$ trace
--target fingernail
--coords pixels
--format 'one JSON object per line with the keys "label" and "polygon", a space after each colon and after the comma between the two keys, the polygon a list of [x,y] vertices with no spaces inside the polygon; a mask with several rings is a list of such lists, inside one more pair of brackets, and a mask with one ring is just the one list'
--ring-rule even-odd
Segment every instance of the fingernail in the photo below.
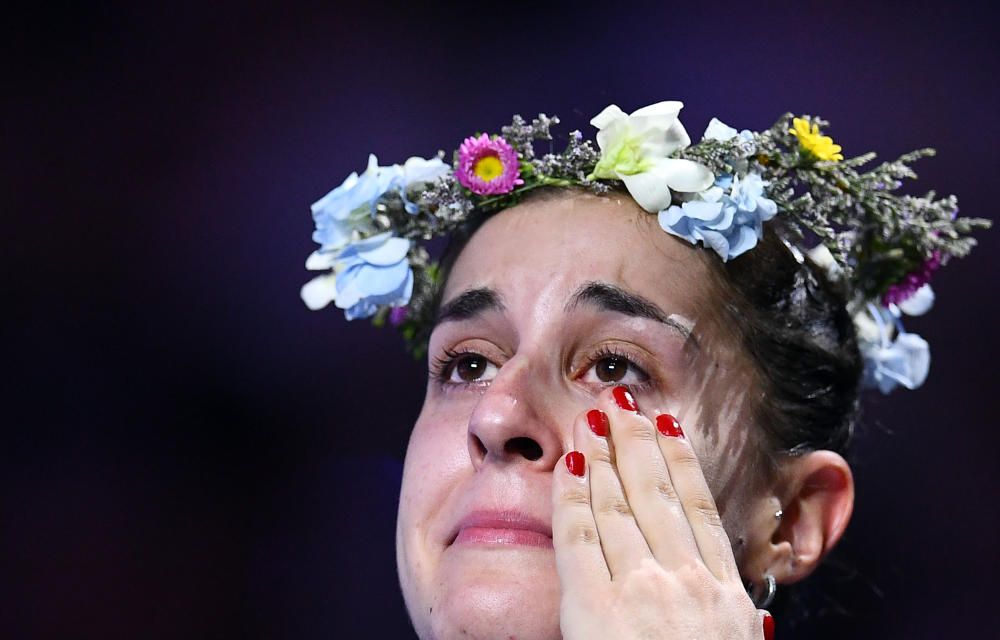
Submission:
{"label": "fingernail", "polygon": [[626,386],[616,386],[613,390],[613,396],[618,406],[624,410],[635,412],[638,410],[632,395]]}
{"label": "fingernail", "polygon": [[594,409],[587,412],[587,420],[592,431],[596,436],[606,437],[609,431],[609,421],[607,416],[602,410]]}
{"label": "fingernail", "polygon": [[661,414],[656,417],[656,427],[661,434],[668,437],[683,437],[684,435],[683,431],[678,421],[671,414]]}
{"label": "fingernail", "polygon": [[583,453],[576,451],[570,451],[565,457],[566,465],[570,473],[578,477],[583,477],[585,470],[585,459]]}
{"label": "fingernail", "polygon": [[765,612],[763,619],[763,626],[764,636],[765,640],[773,640],[774,636],[774,631],[775,623],[773,618],[769,612]]}

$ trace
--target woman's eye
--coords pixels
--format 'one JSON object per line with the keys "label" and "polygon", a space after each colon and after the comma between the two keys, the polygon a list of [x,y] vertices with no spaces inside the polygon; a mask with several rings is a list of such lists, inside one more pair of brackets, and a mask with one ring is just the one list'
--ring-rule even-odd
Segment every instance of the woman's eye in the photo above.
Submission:
{"label": "woman's eye", "polygon": [[585,377],[585,381],[590,382],[624,384],[638,384],[646,381],[649,377],[625,356],[608,355],[596,360]]}
{"label": "woman's eye", "polygon": [[458,383],[484,382],[492,380],[497,375],[498,367],[483,356],[478,354],[465,354],[455,359],[449,377],[449,382]]}

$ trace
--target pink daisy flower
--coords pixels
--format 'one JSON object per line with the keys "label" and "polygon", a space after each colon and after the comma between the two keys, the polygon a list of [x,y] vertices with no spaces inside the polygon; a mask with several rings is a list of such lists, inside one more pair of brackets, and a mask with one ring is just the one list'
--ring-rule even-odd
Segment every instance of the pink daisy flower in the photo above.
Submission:
{"label": "pink daisy flower", "polygon": [[524,183],[519,177],[519,165],[516,151],[501,137],[489,138],[485,133],[477,137],[466,138],[458,150],[459,155],[456,176],[460,184],[478,195],[496,195],[508,193],[516,186]]}

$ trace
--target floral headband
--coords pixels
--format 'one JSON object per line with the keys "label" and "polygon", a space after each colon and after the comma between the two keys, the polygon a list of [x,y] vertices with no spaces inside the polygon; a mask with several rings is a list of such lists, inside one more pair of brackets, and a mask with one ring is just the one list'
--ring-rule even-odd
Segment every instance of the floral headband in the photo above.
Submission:
{"label": "floral headband", "polygon": [[667,100],[627,114],[613,104],[593,118],[597,147],[575,130],[562,153],[535,154],[534,142],[553,140],[549,128],[560,121],[542,115],[528,123],[518,115],[496,135],[482,134],[465,139],[448,165],[441,154],[431,159],[412,157],[401,165],[380,166],[373,154],[363,174],[354,173],[311,207],[316,229],[312,238],[321,247],[307,258],[306,269],[326,272],[302,286],[301,297],[313,311],[334,303],[349,320],[371,317],[377,326],[389,324],[400,329],[414,354],[422,357],[434,318],[434,297],[440,285],[439,268],[421,243],[453,232],[475,212],[487,214],[515,205],[527,192],[540,187],[582,187],[599,195],[622,186],[645,211],[657,215],[662,230],[715,252],[726,262],[753,248],[764,235],[764,223],[779,216],[781,237],[801,262],[805,247],[810,259],[845,287],[865,363],[863,386],[887,392],[900,385],[911,389],[922,385],[930,363],[927,341],[903,329],[901,315],[921,315],[933,305],[929,277],[950,258],[965,256],[977,242],[968,235],[975,228],[989,228],[990,220],[960,217],[955,197],[896,195],[904,179],[917,177],[909,164],[935,152],[925,148],[862,172],[875,153],[845,160],[838,145],[820,131],[828,124],[817,117],[785,115],[763,132],[738,131],[712,118],[700,142],[693,145],[678,117],[683,103]]}

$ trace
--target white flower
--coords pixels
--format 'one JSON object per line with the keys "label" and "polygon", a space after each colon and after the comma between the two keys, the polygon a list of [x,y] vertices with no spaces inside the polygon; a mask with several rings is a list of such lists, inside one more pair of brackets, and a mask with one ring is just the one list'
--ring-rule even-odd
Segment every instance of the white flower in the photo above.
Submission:
{"label": "white flower", "polygon": [[599,130],[596,137],[602,155],[588,179],[615,179],[623,181],[630,194],[642,208],[651,213],[657,213],[671,205],[671,189],[681,192],[700,192],[712,186],[715,177],[707,167],[690,160],[668,157],[673,153],[688,146],[691,140],[677,116],[684,104],[677,101],[664,101],[643,108],[626,115],[617,105],[610,105],[590,121]]}
{"label": "white flower", "polygon": [[929,284],[924,284],[908,298],[896,306],[904,313],[911,316],[919,316],[928,312],[933,306],[935,299],[935,295]]}
{"label": "white flower", "polygon": [[829,248],[822,244],[818,244],[807,252],[809,258],[816,266],[823,270],[830,281],[839,281],[843,275],[843,269],[836,260]]}

